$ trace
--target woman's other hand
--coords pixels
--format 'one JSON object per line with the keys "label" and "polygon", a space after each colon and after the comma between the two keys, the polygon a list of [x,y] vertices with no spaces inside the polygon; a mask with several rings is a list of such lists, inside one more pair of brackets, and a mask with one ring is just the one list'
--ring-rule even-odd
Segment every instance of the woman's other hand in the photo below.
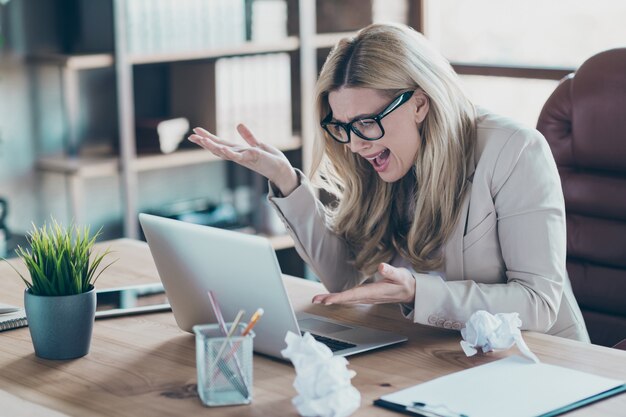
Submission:
{"label": "woman's other hand", "polygon": [[415,296],[415,279],[407,268],[397,268],[385,263],[381,263],[378,268],[379,274],[384,278],[377,282],[358,286],[354,288],[338,293],[323,294],[317,295],[313,298],[312,302],[316,304],[323,304],[327,305],[336,304],[371,304],[394,303],[404,303],[413,304]]}
{"label": "woman's other hand", "polygon": [[233,161],[260,174],[268,179],[279,188],[283,196],[289,195],[298,185],[299,181],[295,171],[283,153],[273,146],[259,141],[245,125],[239,124],[236,129],[248,145],[242,144],[219,138],[202,128],[193,128],[194,134],[188,137],[190,141],[210,151],[221,159]]}

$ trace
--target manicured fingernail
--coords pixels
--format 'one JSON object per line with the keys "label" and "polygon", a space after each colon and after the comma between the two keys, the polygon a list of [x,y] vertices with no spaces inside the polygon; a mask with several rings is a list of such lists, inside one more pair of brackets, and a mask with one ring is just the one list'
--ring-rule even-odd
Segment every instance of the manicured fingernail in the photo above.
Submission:
{"label": "manicured fingernail", "polygon": [[319,304],[322,303],[318,300],[313,300],[313,304]]}
{"label": "manicured fingernail", "polygon": [[334,303],[330,302],[326,302],[325,305],[328,306],[332,305]]}

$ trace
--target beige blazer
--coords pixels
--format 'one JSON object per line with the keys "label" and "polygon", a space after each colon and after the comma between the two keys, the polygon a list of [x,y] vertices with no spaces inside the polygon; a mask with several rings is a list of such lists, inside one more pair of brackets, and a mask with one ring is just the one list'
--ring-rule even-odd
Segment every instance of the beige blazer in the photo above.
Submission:
{"label": "beige blazer", "polygon": [[[543,136],[537,130],[521,127],[511,120],[479,110],[474,171],[470,177],[470,189],[463,201],[460,219],[444,248],[445,270],[439,273],[423,274],[410,269],[416,281],[416,295],[413,307],[403,306],[404,315],[417,323],[460,330],[474,311],[483,310],[493,313],[518,312],[522,322],[522,328],[587,342],[589,338],[579,307],[574,297],[565,266],[566,250],[566,232],[564,202],[559,175],[551,152]],[[336,292],[353,287],[372,277],[364,276],[346,261],[351,257],[347,244],[329,229],[322,207],[306,177],[300,172],[301,185],[285,198],[278,197],[274,188],[270,187],[269,200],[285,224],[296,245],[296,249],[329,291]],[[399,266],[409,265],[397,255],[390,263]]]}

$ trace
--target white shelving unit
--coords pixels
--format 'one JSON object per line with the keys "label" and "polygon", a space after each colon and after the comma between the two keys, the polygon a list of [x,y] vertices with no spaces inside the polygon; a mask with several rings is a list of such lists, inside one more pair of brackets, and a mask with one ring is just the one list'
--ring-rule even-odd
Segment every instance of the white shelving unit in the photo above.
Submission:
{"label": "white shelving unit", "polygon": [[[315,47],[312,42],[315,22],[315,0],[301,0],[299,5],[300,9],[300,36],[291,36],[281,40],[270,42],[250,42],[233,47],[221,48],[200,51],[167,53],[131,53],[127,51],[127,33],[125,0],[114,0],[115,65],[117,77],[118,110],[120,145],[120,156],[119,160],[124,206],[124,232],[126,236],[136,238],[139,234],[137,219],[137,196],[138,182],[137,173],[146,170],[160,169],[194,163],[210,162],[218,159],[205,151],[193,151],[177,152],[171,155],[137,156],[135,146],[133,78],[133,69],[135,65],[183,62],[213,59],[225,57],[277,52],[291,52],[300,50],[300,56],[302,103],[302,115],[311,115],[312,89],[316,76]],[[294,137],[290,143],[279,144],[281,150],[303,149],[306,156],[307,143],[310,139],[310,117],[302,117],[302,137]],[[305,167],[310,158],[305,157]]]}
{"label": "white shelving unit", "polygon": [[[179,150],[170,154],[137,154],[135,131],[135,105],[133,72],[137,65],[176,63],[211,60],[226,57],[282,52],[295,52],[302,49],[299,36],[290,36],[280,40],[260,42],[248,42],[241,45],[185,52],[149,53],[130,52],[127,48],[126,0],[113,0],[114,53],[64,55],[60,54],[40,54],[27,58],[31,64],[53,66],[59,69],[61,82],[61,95],[63,99],[63,111],[67,128],[66,149],[63,155],[42,157],[37,163],[38,171],[45,174],[62,175],[65,181],[72,218],[77,223],[85,223],[84,205],[89,179],[101,177],[118,177],[123,201],[124,235],[133,238],[139,237],[137,218],[138,206],[138,173],[214,162],[220,160],[208,151],[200,149]],[[116,73],[117,107],[119,126],[119,151],[117,156],[78,156],[78,131],[80,106],[79,72],[113,67]],[[304,138],[295,135],[291,139],[274,145],[283,151],[303,149]],[[293,247],[293,241],[285,236],[271,238],[277,248]],[[307,65],[315,68],[314,58]],[[313,83],[315,73],[313,69]]]}
{"label": "white shelving unit", "polygon": [[220,48],[199,51],[170,53],[133,54],[129,54],[128,58],[128,62],[133,65],[142,64],[149,64],[186,61],[211,59],[216,58],[264,53],[296,51],[299,47],[299,41],[298,37],[289,37],[282,40],[271,42],[249,42],[234,47]]}

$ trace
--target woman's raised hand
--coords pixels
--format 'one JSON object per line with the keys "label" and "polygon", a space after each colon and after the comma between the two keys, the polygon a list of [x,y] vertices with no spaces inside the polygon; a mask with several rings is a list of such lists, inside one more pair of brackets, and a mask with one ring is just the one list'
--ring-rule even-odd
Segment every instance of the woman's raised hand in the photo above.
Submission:
{"label": "woman's raised hand", "polygon": [[239,123],[237,130],[247,144],[241,144],[220,138],[201,128],[193,129],[194,133],[188,139],[192,142],[210,151],[215,155],[225,160],[230,160],[254,171],[267,178],[279,188],[284,197],[288,195],[298,186],[299,181],[296,173],[288,160],[282,152],[273,146],[259,141],[245,125]]}

